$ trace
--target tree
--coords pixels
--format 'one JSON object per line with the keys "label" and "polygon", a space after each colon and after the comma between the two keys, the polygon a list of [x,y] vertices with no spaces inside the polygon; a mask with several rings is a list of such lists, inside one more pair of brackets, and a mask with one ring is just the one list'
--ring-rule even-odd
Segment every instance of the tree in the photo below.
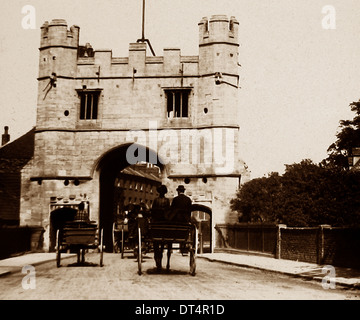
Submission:
{"label": "tree", "polygon": [[321,224],[329,224],[333,226],[349,226],[360,225],[360,172],[349,171],[317,165],[308,159],[291,165],[287,165],[285,172],[281,177],[278,173],[272,173],[267,177],[251,180],[242,186],[237,194],[237,198],[231,201],[231,208],[239,213],[239,221],[250,222],[262,222],[283,223],[289,226],[317,226]]}
{"label": "tree", "polygon": [[330,155],[325,159],[323,160],[321,164],[328,167],[337,168],[348,169],[348,157],[351,156],[352,148],[360,146],[360,99],[359,101],[350,103],[351,111],[355,112],[354,120],[341,120],[339,125],[340,131],[336,134],[337,139],[334,143],[330,145],[327,151]]}
{"label": "tree", "polygon": [[231,200],[231,209],[239,213],[239,222],[272,222],[276,221],[277,209],[279,206],[277,202],[280,200],[281,186],[280,177],[278,173],[270,173],[268,177],[259,178],[251,180],[243,185],[237,193],[237,197]]}
{"label": "tree", "polygon": [[360,171],[349,171],[348,157],[352,155],[352,149],[360,146],[360,101],[350,103],[351,111],[355,112],[354,120],[341,120],[338,132],[336,136],[337,140],[328,147],[328,157],[319,164],[315,164],[309,159],[290,165],[286,165],[285,173],[281,176],[277,173],[272,173],[267,177],[252,180],[242,186],[237,194],[237,198],[231,201],[231,208],[239,213],[239,221],[254,221],[284,223],[290,226],[316,226],[320,224],[329,224],[333,226],[360,226]]}
{"label": "tree", "polygon": [[293,226],[316,226],[320,224],[343,225],[347,219],[344,210],[348,203],[346,198],[351,191],[346,186],[346,178],[348,173],[342,170],[331,168],[325,168],[312,162],[308,159],[300,162],[301,163],[286,166],[286,170],[282,178],[284,189],[283,199],[284,215],[282,219],[285,224]]}
{"label": "tree", "polygon": [[309,216],[314,204],[315,199],[318,197],[319,191],[318,189],[319,183],[314,183],[321,181],[321,177],[320,168],[314,164],[313,164],[311,160],[302,160],[301,163],[289,165],[286,165],[286,169],[282,179],[283,187],[283,213],[282,220],[286,225],[303,226],[307,226],[310,222]]}

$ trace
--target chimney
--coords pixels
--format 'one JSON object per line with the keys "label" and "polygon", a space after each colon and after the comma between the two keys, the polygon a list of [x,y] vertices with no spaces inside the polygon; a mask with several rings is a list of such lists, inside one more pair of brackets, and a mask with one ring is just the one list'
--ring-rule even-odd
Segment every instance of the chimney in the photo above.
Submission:
{"label": "chimney", "polygon": [[2,146],[9,142],[10,140],[10,136],[8,132],[9,128],[10,127],[6,126],[4,128],[4,134],[2,134],[2,142],[1,146]]}

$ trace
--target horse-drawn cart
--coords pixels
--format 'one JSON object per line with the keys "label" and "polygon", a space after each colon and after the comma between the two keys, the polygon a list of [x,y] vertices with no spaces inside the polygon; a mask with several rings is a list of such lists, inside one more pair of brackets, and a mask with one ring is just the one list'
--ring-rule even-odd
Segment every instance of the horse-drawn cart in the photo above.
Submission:
{"label": "horse-drawn cart", "polygon": [[59,268],[61,264],[61,253],[69,251],[77,253],[77,261],[79,264],[85,262],[85,254],[88,249],[97,249],[100,254],[100,266],[103,267],[103,253],[104,249],[103,238],[103,229],[100,230],[98,226],[95,222],[89,220],[89,216],[88,203],[86,209],[84,209],[84,203],[80,203],[74,214],[74,219],[67,219],[56,231],[56,241],[55,245],[56,257],[56,264]]}
{"label": "horse-drawn cart", "polygon": [[[113,250],[114,253],[121,253],[121,258],[123,259],[125,253],[133,253],[137,258],[138,250],[138,235],[137,231],[138,225],[138,217],[141,217],[142,231],[141,229],[142,237],[145,237],[147,225],[149,220],[149,211],[146,206],[144,206],[141,204],[131,204],[126,207],[122,214],[116,215],[112,230]],[[149,251],[148,245],[145,251]]]}
{"label": "horse-drawn cart", "polygon": [[[167,249],[167,271],[169,271],[170,265],[170,260],[171,252],[175,249],[174,244],[178,244],[178,248],[183,253],[189,253],[190,274],[194,276],[196,272],[196,257],[198,238],[197,228],[193,224],[187,223],[176,223],[164,222],[150,223],[145,238],[141,233],[141,221],[140,219],[138,230],[138,239],[139,243],[138,248],[138,274],[142,275],[142,248],[144,248],[144,242],[152,243],[154,249],[154,253],[156,256],[156,250],[163,250],[166,245]],[[161,263],[161,257],[160,259],[160,265]]]}
{"label": "horse-drawn cart", "polygon": [[113,248],[113,252],[116,253],[121,253],[121,259],[125,258],[124,257],[125,251],[126,250],[130,247],[129,245],[128,228],[128,224],[127,219],[119,217],[113,224],[112,232]]}

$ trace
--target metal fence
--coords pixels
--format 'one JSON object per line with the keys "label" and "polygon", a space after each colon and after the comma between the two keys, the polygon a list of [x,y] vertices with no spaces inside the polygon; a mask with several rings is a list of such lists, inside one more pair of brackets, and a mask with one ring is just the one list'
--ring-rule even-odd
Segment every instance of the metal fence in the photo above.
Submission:
{"label": "metal fence", "polygon": [[216,229],[219,235],[217,246],[219,248],[229,248],[249,251],[266,253],[275,255],[277,242],[277,225],[259,224],[237,223],[239,224],[220,224],[216,225]]}

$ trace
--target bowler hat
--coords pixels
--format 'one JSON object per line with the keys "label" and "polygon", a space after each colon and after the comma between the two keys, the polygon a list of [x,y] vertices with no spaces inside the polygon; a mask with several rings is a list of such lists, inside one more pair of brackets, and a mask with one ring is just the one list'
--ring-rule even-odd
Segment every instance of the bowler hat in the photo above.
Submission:
{"label": "bowler hat", "polygon": [[160,194],[166,194],[168,191],[166,186],[165,185],[161,185],[157,188],[157,192]]}
{"label": "bowler hat", "polygon": [[183,185],[179,185],[177,189],[175,190],[183,192],[185,191],[185,187]]}

